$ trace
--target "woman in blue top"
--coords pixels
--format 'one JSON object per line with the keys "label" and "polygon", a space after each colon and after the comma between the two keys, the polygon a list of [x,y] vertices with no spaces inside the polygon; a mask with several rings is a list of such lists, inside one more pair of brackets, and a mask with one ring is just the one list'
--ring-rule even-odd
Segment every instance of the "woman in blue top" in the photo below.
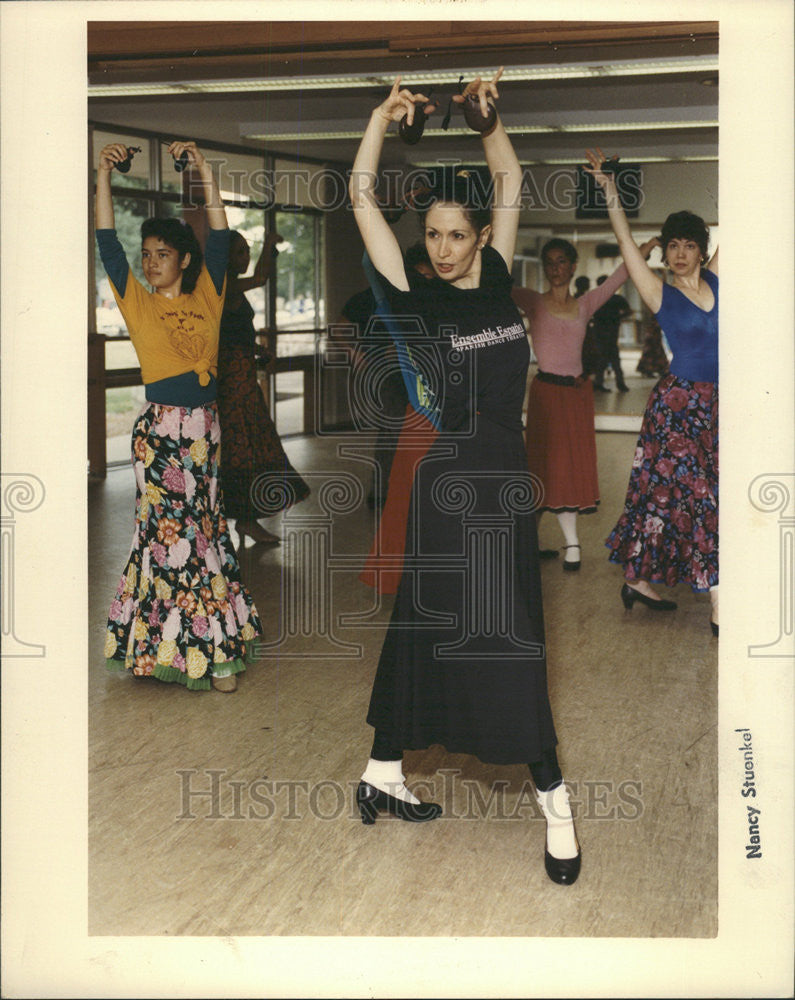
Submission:
{"label": "woman in blue top", "polygon": [[620,594],[627,610],[638,600],[653,610],[675,610],[675,602],[661,599],[650,583],[688,583],[695,592],[710,592],[712,608],[711,629],[718,635],[718,252],[707,264],[708,230],[701,218],[685,210],[671,214],[665,222],[660,239],[663,261],[674,276],[668,285],[649,268],[632,239],[612,174],[601,169],[606,159],[600,150],[587,152],[591,173],[605,192],[610,221],[630,275],[641,296],[658,321],[674,354],[669,372],[652,390],[638,440],[623,513],[606,543],[611,550],[610,560],[625,566],[625,583]]}

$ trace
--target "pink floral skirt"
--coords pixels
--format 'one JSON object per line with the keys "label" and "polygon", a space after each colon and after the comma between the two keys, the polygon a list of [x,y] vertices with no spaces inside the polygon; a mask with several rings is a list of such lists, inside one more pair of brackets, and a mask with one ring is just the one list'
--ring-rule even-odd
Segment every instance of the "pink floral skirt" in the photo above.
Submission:
{"label": "pink floral skirt", "polygon": [[688,583],[694,591],[703,592],[718,584],[718,385],[713,383],[691,382],[669,374],[656,384],[649,399],[636,449],[623,512],[606,543],[610,550],[609,561],[624,565],[626,578],[673,586],[678,583]]}
{"label": "pink floral skirt", "polygon": [[239,567],[221,505],[218,474],[220,432],[216,404],[189,408],[148,403],[137,420],[132,433],[132,460],[137,486],[134,532],[130,554],[109,612],[104,654],[109,667],[182,684],[193,690],[210,690],[212,678],[243,672],[246,644],[262,632],[255,607],[240,579]]}

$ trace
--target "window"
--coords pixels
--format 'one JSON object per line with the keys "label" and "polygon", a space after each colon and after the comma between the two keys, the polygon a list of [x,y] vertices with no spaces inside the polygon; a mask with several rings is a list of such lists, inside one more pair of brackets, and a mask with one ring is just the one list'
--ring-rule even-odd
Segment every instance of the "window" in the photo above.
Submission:
{"label": "window", "polygon": [[[280,403],[277,427],[282,434],[304,431],[303,403],[306,360],[316,352],[317,335],[325,323],[325,304],[322,292],[322,214],[304,206],[306,181],[322,171],[320,166],[298,172],[292,164],[281,163],[275,171],[276,162],[262,152],[219,149],[197,140],[216,174],[231,228],[241,232],[251,248],[251,274],[262,249],[265,233],[273,227],[283,236],[281,251],[267,286],[246,292],[255,312],[255,330],[276,332],[277,359],[304,358],[294,370],[277,372],[269,388],[273,418]],[[133,273],[143,283],[140,254],[140,227],[144,220],[155,215],[190,218],[200,187],[185,185],[190,175],[177,172],[168,149],[169,138],[151,133],[131,134],[110,125],[90,125],[94,178],[99,151],[108,142],[121,142],[135,149],[128,172],[113,171],[111,178],[116,228]],[[105,373],[106,456],[109,462],[128,462],[130,430],[144,400],[137,357],[97,251],[95,255],[92,296],[94,331],[102,336],[92,346]],[[274,207],[278,200],[286,200],[289,194],[290,207]],[[188,209],[184,197],[194,203]]]}
{"label": "window", "polygon": [[[319,268],[321,257],[320,217],[317,213],[306,210],[294,211],[276,211],[276,228],[283,241],[279,246],[280,253],[277,259],[276,278],[276,329],[281,332],[277,342],[279,356],[315,354],[315,333],[325,325],[325,304],[321,294]],[[305,333],[295,332],[300,330],[313,331]]]}

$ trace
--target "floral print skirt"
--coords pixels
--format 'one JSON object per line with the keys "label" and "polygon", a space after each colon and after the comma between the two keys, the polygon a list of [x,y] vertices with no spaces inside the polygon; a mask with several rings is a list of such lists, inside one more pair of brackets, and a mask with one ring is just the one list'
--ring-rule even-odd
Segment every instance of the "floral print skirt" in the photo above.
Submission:
{"label": "floral print skirt", "polygon": [[692,382],[670,374],[656,384],[649,399],[636,449],[623,512],[606,543],[610,550],[609,561],[624,565],[626,578],[671,586],[687,582],[696,593],[718,586],[718,387],[715,383]]}
{"label": "floral print skirt", "polygon": [[192,690],[209,690],[212,676],[221,677],[243,672],[246,644],[261,633],[257,611],[240,578],[239,567],[222,508],[218,477],[220,431],[216,404],[190,408],[149,403],[140,414],[132,433],[132,460],[137,486],[135,521],[131,552],[110,608],[105,643],[107,666],[182,684]]}

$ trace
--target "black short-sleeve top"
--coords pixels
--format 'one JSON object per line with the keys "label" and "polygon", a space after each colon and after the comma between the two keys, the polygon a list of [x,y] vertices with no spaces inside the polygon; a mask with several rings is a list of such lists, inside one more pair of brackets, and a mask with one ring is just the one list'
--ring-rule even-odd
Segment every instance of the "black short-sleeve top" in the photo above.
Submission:
{"label": "black short-sleeve top", "polygon": [[379,276],[398,324],[409,336],[424,370],[426,379],[434,394],[442,431],[455,431],[475,426],[479,414],[510,429],[522,430],[522,411],[530,353],[526,332],[519,312],[511,297],[512,279],[503,259],[497,251],[488,246],[482,250],[480,284],[476,288],[462,289],[438,277],[428,279],[408,271],[409,292],[397,289],[383,276]]}

